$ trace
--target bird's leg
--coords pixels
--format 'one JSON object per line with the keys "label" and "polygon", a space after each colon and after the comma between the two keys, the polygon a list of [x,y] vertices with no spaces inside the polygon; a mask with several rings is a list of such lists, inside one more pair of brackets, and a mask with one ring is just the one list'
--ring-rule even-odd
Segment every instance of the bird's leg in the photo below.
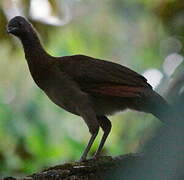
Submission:
{"label": "bird's leg", "polygon": [[104,133],[101,140],[98,148],[94,156],[97,157],[100,153],[101,152],[107,138],[111,130],[111,126],[112,128],[110,120],[105,116],[99,116],[101,117],[97,117],[99,124],[103,130],[104,132]]}
{"label": "bird's leg", "polygon": [[91,107],[91,105],[87,98],[86,100],[85,98],[81,99],[81,102],[78,108],[78,112],[82,118],[83,118],[87,125],[89,129],[90,134],[91,132],[91,137],[82,155],[80,159],[80,162],[85,160],[89,151],[90,151],[90,149],[98,133],[99,129],[99,124],[95,113]]}
{"label": "bird's leg", "polygon": [[90,139],[82,155],[80,159],[80,163],[81,162],[85,160],[90,149],[98,133],[98,131],[97,131],[93,134],[92,134]]}

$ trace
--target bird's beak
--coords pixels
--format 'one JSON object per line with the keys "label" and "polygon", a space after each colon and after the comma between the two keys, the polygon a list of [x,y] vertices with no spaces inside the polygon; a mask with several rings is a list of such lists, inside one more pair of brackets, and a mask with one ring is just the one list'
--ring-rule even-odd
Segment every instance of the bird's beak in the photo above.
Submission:
{"label": "bird's beak", "polygon": [[7,29],[8,34],[9,33],[13,33],[17,31],[19,29],[16,27],[8,26]]}

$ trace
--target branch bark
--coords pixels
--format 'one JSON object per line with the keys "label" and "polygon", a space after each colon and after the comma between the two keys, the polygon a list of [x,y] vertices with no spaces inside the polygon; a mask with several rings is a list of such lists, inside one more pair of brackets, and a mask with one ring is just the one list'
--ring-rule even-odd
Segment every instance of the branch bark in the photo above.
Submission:
{"label": "branch bark", "polygon": [[80,162],[68,163],[51,167],[42,171],[22,178],[8,177],[4,178],[4,180],[106,180],[111,179],[113,178],[113,174],[121,168],[121,174],[120,178],[121,180],[124,176],[125,178],[123,169],[126,170],[131,167],[132,164],[136,161],[142,157],[141,154],[125,154],[127,155],[123,155],[112,158],[113,157],[107,156],[100,157],[97,159],[90,159],[84,162]]}

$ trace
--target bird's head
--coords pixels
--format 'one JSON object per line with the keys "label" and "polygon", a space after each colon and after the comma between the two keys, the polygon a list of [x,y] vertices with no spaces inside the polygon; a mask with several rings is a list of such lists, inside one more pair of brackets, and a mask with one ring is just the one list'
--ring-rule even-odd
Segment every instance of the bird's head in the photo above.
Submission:
{"label": "bird's head", "polygon": [[15,16],[17,17],[12,18],[9,22],[7,26],[7,32],[14,35],[19,37],[23,36],[32,31],[32,26],[24,17],[20,16]]}

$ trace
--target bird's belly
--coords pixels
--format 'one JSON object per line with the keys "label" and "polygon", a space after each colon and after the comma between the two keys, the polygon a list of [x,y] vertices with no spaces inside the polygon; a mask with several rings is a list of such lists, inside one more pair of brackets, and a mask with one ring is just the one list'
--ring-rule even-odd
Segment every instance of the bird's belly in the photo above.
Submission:
{"label": "bird's belly", "polygon": [[92,97],[93,107],[94,110],[97,115],[111,115],[117,112],[122,111],[128,108],[127,105],[126,101],[124,101],[121,99],[117,98],[117,99],[113,97],[114,98],[108,97]]}
{"label": "bird's belly", "polygon": [[77,113],[75,104],[71,101],[70,97],[62,96],[61,97],[61,92],[58,93],[57,91],[51,91],[53,90],[47,91],[49,90],[45,91],[45,93],[46,93],[50,100],[63,109],[67,111],[76,115],[78,115],[78,113]]}
{"label": "bird's belly", "polygon": [[93,106],[95,111],[97,115],[111,115],[117,112],[124,111],[122,110],[130,109],[138,111],[145,112],[145,107],[142,105],[147,103],[146,102],[145,99],[140,97],[136,98],[123,98],[107,96],[101,96],[97,97],[93,97]]}

